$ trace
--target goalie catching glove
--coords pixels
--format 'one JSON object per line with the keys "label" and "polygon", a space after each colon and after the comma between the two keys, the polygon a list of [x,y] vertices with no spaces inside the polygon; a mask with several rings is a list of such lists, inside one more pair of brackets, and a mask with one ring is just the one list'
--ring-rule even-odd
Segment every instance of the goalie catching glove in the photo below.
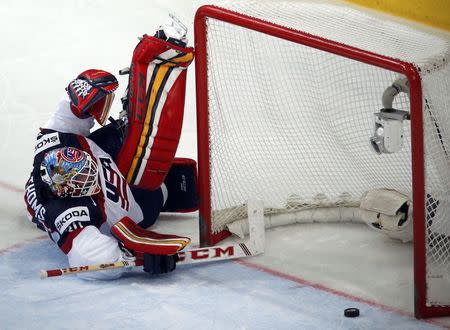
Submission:
{"label": "goalie catching glove", "polygon": [[122,246],[133,254],[137,260],[143,261],[144,271],[153,274],[167,273],[173,271],[176,267],[176,263],[178,259],[177,253],[186,247],[190,242],[190,238],[175,235],[161,234],[143,229],[128,217],[125,217],[112,226],[111,232],[114,237],[121,242]]}
{"label": "goalie catching glove", "polygon": [[70,105],[72,113],[79,118],[87,118],[92,116],[99,124],[103,126],[107,119],[114,97],[114,92],[118,86],[118,82],[115,76],[108,72],[101,70],[91,69],[83,72],[77,76],[77,78],[70,82],[66,89],[71,102]]}

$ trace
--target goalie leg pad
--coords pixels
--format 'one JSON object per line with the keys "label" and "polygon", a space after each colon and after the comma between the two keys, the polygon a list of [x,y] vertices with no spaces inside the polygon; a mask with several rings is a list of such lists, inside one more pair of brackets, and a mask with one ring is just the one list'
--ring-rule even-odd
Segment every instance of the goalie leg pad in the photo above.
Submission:
{"label": "goalie leg pad", "polygon": [[163,255],[172,255],[177,253],[190,243],[190,238],[175,235],[161,234],[151,231],[145,230],[128,217],[125,217],[112,226],[111,231],[112,235],[123,244],[124,247],[134,252],[136,256],[141,256],[142,254]]}
{"label": "goalie leg pad", "polygon": [[168,196],[167,200],[161,212],[192,212],[198,210],[198,200],[197,177],[196,161],[188,158],[175,158],[171,168],[164,182],[167,188]]}
{"label": "goalie leg pad", "polygon": [[155,190],[162,184],[169,170],[175,155],[181,132],[184,109],[186,82],[186,70],[193,58],[193,49],[180,47],[154,37],[144,36],[135,49],[130,70],[128,114],[128,126],[127,135],[118,157],[118,166],[130,184],[146,189]]}

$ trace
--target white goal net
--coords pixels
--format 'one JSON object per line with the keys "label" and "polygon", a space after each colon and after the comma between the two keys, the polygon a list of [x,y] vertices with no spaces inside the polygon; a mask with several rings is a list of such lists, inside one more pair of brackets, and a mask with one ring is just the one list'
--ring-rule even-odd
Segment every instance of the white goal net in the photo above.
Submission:
{"label": "white goal net", "polygon": [[[413,200],[414,220],[421,221],[423,228],[415,232],[424,240],[423,259],[424,289],[426,293],[425,310],[431,306],[450,307],[450,301],[450,116],[450,43],[445,38],[385,20],[345,6],[287,1],[241,1],[221,3],[223,10],[215,8],[197,15],[196,41],[206,43],[197,49],[197,79],[207,80],[198,84],[199,124],[199,153],[207,154],[207,160],[199,161],[200,177],[208,181],[201,187],[202,201],[208,203],[202,214],[202,230],[212,237],[230,228],[232,223],[245,217],[247,199],[259,199],[264,202],[266,215],[275,222],[302,216],[300,211],[307,210],[307,217],[314,219],[315,210],[323,208],[336,210],[330,220],[357,220],[355,213],[364,194],[374,189],[386,188],[401,192]],[[374,134],[375,114],[383,108],[382,95],[396,80],[411,81],[411,66],[420,78],[418,82],[409,81],[411,93],[399,92],[393,99],[392,108],[408,112],[412,116],[402,122],[401,147],[394,152],[377,154],[369,141]],[[415,115],[413,104],[420,107]]]}

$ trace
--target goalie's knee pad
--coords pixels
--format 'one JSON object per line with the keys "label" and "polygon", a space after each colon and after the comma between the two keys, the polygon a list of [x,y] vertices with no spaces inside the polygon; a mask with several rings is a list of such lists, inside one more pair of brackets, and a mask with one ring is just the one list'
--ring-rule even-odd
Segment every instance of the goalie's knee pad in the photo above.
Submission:
{"label": "goalie's knee pad", "polygon": [[178,144],[181,132],[184,109],[186,80],[186,69],[193,59],[193,48],[183,48],[159,39],[145,35],[141,40],[134,51],[130,71],[128,98],[128,125],[127,134],[117,160],[118,166],[130,184],[143,188],[153,190],[158,188],[164,180],[171,166]]}
{"label": "goalie's knee pad", "polygon": [[195,160],[184,158],[175,158],[171,168],[164,182],[167,189],[167,199],[161,212],[192,212],[198,210],[197,170]]}

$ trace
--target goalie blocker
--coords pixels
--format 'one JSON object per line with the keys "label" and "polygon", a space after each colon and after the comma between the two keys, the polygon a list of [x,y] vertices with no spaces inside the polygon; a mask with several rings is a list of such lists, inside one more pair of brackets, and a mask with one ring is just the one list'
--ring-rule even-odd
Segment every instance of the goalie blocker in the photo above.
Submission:
{"label": "goalie blocker", "polygon": [[111,227],[111,232],[114,237],[122,243],[125,248],[132,251],[137,258],[142,258],[143,254],[162,255],[174,255],[186,247],[190,242],[190,238],[175,235],[161,234],[149,230],[145,230],[128,217],[124,217]]}
{"label": "goalie blocker", "polygon": [[184,109],[187,68],[193,59],[193,48],[186,48],[148,35],[144,35],[134,50],[130,69],[128,92],[124,104],[128,119],[128,128],[125,140],[117,158],[117,165],[126,178],[129,184],[145,189],[153,190],[159,188],[169,171],[177,149],[181,132]]}
{"label": "goalie blocker", "polygon": [[153,231],[145,230],[128,217],[125,217],[112,226],[111,233],[121,244],[126,253],[129,253],[136,258],[136,263],[140,264],[144,266],[144,271],[151,274],[158,274],[172,272],[176,267],[176,263],[179,259],[177,253],[186,247],[190,242],[190,238],[174,235],[164,234],[160,234]]}

